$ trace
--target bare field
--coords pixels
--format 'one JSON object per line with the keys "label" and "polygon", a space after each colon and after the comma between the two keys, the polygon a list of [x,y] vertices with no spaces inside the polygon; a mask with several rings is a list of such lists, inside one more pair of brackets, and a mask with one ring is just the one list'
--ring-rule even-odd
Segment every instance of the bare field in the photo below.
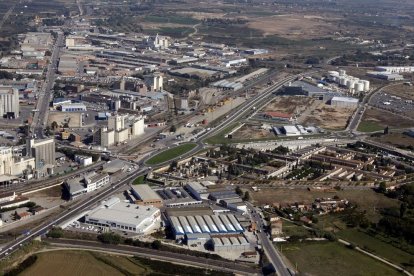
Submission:
{"label": "bare field", "polygon": [[248,27],[262,31],[266,37],[266,35],[275,35],[292,38],[297,37],[301,39],[306,38],[318,37],[330,35],[335,31],[336,25],[334,21],[316,16],[291,14],[284,14],[282,15],[278,15],[263,17],[251,18]]}
{"label": "bare field", "polygon": [[256,139],[273,138],[276,136],[268,130],[262,129],[258,126],[249,125],[245,125],[242,127],[237,131],[233,134],[233,138],[238,140],[251,139]]}
{"label": "bare field", "polygon": [[335,107],[327,105],[321,102],[318,107],[311,111],[309,115],[304,118],[303,124],[308,125],[315,125],[324,128],[324,129],[337,130],[345,129],[348,119],[352,114],[356,108],[351,108]]}
{"label": "bare field", "polygon": [[405,128],[412,127],[414,126],[414,122],[412,121],[391,113],[378,109],[372,108],[368,108],[365,112],[362,121],[365,122],[372,122],[384,128],[388,126],[388,127],[393,128]]}
{"label": "bare field", "polygon": [[265,107],[263,111],[267,112],[271,112],[275,111],[279,112],[292,114],[296,113],[299,114],[306,110],[307,108],[315,102],[315,99],[309,97],[291,96],[281,96],[283,97],[278,97],[276,98],[271,102],[267,105]]}
{"label": "bare field", "polygon": [[397,84],[399,85],[394,85],[384,90],[386,91],[383,92],[397,96],[398,96],[407,100],[414,100],[414,86],[410,86],[402,84]]}

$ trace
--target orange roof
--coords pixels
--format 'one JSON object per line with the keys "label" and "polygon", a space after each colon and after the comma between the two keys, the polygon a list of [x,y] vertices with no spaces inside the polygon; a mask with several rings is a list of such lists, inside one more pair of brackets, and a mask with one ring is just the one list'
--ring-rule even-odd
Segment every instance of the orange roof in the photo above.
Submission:
{"label": "orange roof", "polygon": [[293,116],[294,115],[285,113],[277,112],[265,112],[265,115],[272,117],[288,118],[289,119],[293,117]]}

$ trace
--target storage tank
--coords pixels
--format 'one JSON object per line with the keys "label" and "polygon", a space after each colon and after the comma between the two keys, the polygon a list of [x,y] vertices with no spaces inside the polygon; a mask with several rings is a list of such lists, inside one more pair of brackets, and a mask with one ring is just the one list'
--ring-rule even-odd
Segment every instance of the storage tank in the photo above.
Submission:
{"label": "storage tank", "polygon": [[365,92],[369,91],[370,87],[370,81],[366,80],[363,80],[364,86],[364,90]]}
{"label": "storage tank", "polygon": [[364,83],[360,81],[361,82],[356,83],[355,88],[356,92],[363,92],[364,90]]}
{"label": "storage tank", "polygon": [[339,76],[339,81],[340,85],[346,86],[344,85],[346,85],[346,81],[347,81],[346,77],[342,76],[340,78]]}
{"label": "storage tank", "polygon": [[348,79],[347,78],[346,83],[347,88],[352,89],[354,89],[355,83],[356,82],[352,79]]}
{"label": "storage tank", "polygon": [[344,70],[339,70],[339,76],[345,76],[346,75],[346,71]]}

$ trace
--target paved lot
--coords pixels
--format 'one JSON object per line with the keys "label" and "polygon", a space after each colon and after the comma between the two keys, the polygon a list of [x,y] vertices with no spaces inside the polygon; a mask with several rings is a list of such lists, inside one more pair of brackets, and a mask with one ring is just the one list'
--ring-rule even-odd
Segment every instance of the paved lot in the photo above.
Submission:
{"label": "paved lot", "polygon": [[382,92],[380,92],[373,96],[370,101],[370,105],[374,106],[375,107],[383,109],[402,115],[408,115],[413,112],[414,112],[414,102],[410,100],[403,99],[397,96],[395,96]]}

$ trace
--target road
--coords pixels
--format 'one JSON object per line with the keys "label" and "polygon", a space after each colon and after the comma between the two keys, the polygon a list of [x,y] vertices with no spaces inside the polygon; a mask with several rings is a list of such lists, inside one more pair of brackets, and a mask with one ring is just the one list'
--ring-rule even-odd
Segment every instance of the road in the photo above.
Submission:
{"label": "road", "polygon": [[50,239],[43,239],[52,246],[67,248],[75,248],[93,250],[97,250],[105,252],[109,252],[132,255],[135,256],[148,258],[177,263],[222,271],[234,273],[240,275],[261,275],[260,271],[253,268],[251,266],[224,260],[218,260],[206,259],[206,258],[169,252],[146,248],[121,245],[108,245],[96,242],[78,240]]}
{"label": "road", "polygon": [[251,214],[251,218],[253,219],[256,224],[258,232],[257,235],[261,243],[265,253],[267,257],[273,266],[276,271],[277,275],[282,276],[291,276],[291,273],[289,272],[288,267],[284,262],[283,258],[274,246],[268,237],[265,233],[264,224],[263,226],[262,220],[255,208],[251,203],[247,202],[247,206]]}
{"label": "road", "polygon": [[44,83],[40,92],[38,96],[37,106],[37,110],[34,115],[31,127],[31,131],[35,136],[37,138],[45,138],[44,131],[47,121],[48,117],[49,103],[51,101],[52,93],[53,88],[55,80],[55,74],[58,62],[61,47],[63,47],[64,36],[63,32],[59,32],[54,46],[52,52],[49,65],[48,65]]}

